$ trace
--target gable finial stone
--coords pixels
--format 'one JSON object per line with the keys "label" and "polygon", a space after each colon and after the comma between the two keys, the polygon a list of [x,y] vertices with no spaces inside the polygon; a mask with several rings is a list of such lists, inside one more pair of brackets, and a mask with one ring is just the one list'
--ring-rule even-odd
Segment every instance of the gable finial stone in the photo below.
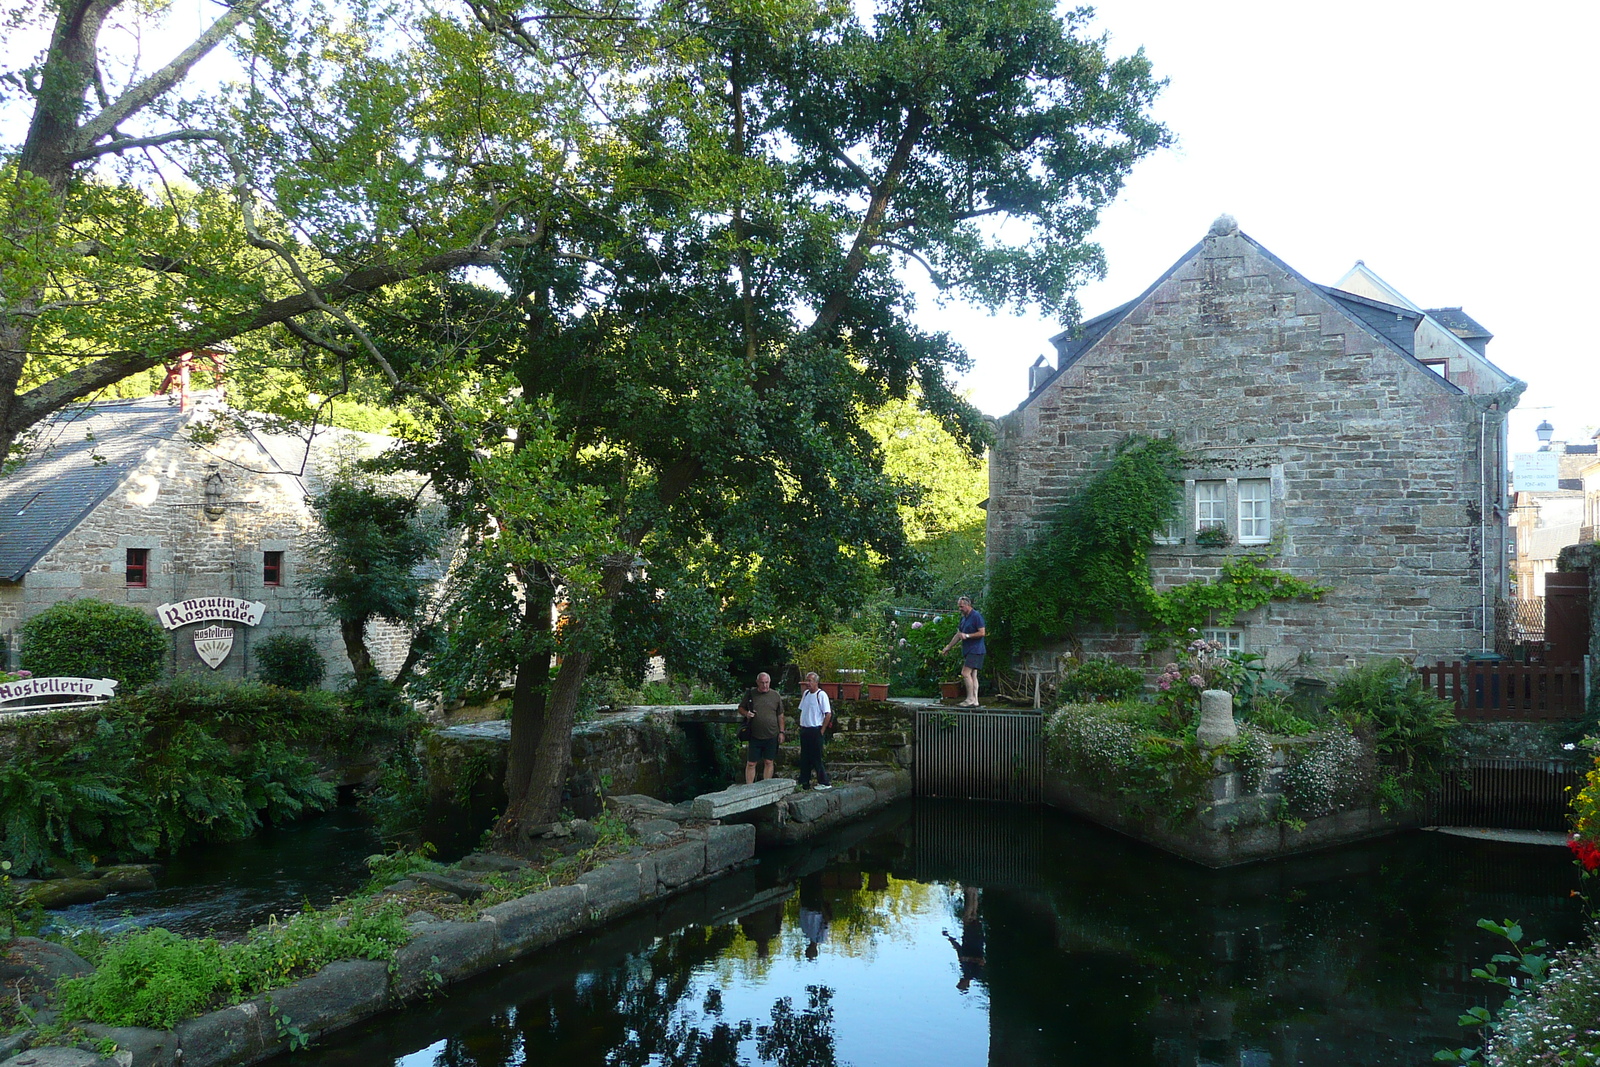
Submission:
{"label": "gable finial stone", "polygon": [[1209,231],[1210,236],[1230,236],[1235,235],[1240,231],[1237,222],[1230,214],[1221,214],[1212,224]]}

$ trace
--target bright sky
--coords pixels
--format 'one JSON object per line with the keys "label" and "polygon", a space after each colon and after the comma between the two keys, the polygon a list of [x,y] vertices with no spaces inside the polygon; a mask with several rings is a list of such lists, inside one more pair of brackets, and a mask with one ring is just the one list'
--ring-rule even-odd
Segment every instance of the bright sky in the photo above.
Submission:
{"label": "bright sky", "polygon": [[[1572,0],[1511,5],[1470,0],[1348,0],[1333,4],[1208,0],[1108,0],[1097,5],[1099,20],[1119,54],[1143,46],[1157,73],[1171,80],[1156,114],[1177,136],[1177,146],[1140,164],[1097,232],[1108,258],[1109,277],[1079,294],[1087,318],[1135,297],[1201,237],[1217,214],[1232,213],[1246,232],[1312,280],[1331,285],[1359,258],[1420,307],[1460,306],[1495,334],[1488,357],[1529,386],[1511,420],[1512,451],[1532,451],[1534,426],[1548,417],[1558,437],[1581,443],[1600,426],[1600,353],[1589,321],[1600,227],[1593,172],[1597,74],[1592,52],[1600,33],[1600,5]],[[1060,328],[1054,321],[929,306],[923,325],[951,332],[976,358],[966,383],[980,409],[995,416],[1010,411],[1026,396],[1026,370]]]}

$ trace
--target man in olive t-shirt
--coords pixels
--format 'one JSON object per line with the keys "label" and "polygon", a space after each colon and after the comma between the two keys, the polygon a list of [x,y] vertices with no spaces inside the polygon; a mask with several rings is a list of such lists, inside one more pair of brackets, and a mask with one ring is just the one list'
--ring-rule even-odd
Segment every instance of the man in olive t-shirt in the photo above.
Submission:
{"label": "man in olive t-shirt", "polygon": [[746,785],[754,782],[757,762],[762,762],[764,767],[762,776],[763,780],[772,778],[778,748],[784,738],[785,716],[784,702],[780,694],[771,688],[770,675],[764,672],[757,675],[755,688],[748,693],[738,709],[750,726],[750,737],[745,774]]}

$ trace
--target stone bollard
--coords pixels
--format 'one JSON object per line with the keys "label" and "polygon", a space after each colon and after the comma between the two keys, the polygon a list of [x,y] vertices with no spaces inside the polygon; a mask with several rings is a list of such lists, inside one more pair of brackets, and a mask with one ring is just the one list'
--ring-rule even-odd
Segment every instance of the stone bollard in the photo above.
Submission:
{"label": "stone bollard", "polygon": [[1233,715],[1231,693],[1219,690],[1206,690],[1201,693],[1201,712],[1197,732],[1197,741],[1204,748],[1214,748],[1229,744],[1238,737],[1238,730]]}

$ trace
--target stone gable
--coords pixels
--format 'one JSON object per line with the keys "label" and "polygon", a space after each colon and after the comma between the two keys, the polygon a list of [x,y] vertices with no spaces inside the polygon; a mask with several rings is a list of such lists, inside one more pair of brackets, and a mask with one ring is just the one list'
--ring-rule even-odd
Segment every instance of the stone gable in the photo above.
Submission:
{"label": "stone gable", "polygon": [[[1057,505],[1107,463],[1114,448],[1131,434],[1174,437],[1190,456],[1180,543],[1159,545],[1152,554],[1154,584],[1162,589],[1197,576],[1211,576],[1233,554],[1264,554],[1269,565],[1333,589],[1321,603],[1270,604],[1241,621],[1246,647],[1278,662],[1304,655],[1326,666],[1376,654],[1452,658],[1484,647],[1484,599],[1490,608],[1505,586],[1505,529],[1493,514],[1504,505],[1503,415],[1519,393],[1473,396],[1427,369],[1235,229],[1219,233],[1215,231],[1100,338],[1001,423],[993,456],[988,521],[990,564],[1006,557],[1039,533]],[[1261,545],[1208,548],[1194,544],[1197,492],[1213,495],[1237,538],[1242,492],[1252,500],[1270,491],[1270,539]],[[1135,634],[1082,634],[1086,651],[1132,655],[1140,645]]]}

